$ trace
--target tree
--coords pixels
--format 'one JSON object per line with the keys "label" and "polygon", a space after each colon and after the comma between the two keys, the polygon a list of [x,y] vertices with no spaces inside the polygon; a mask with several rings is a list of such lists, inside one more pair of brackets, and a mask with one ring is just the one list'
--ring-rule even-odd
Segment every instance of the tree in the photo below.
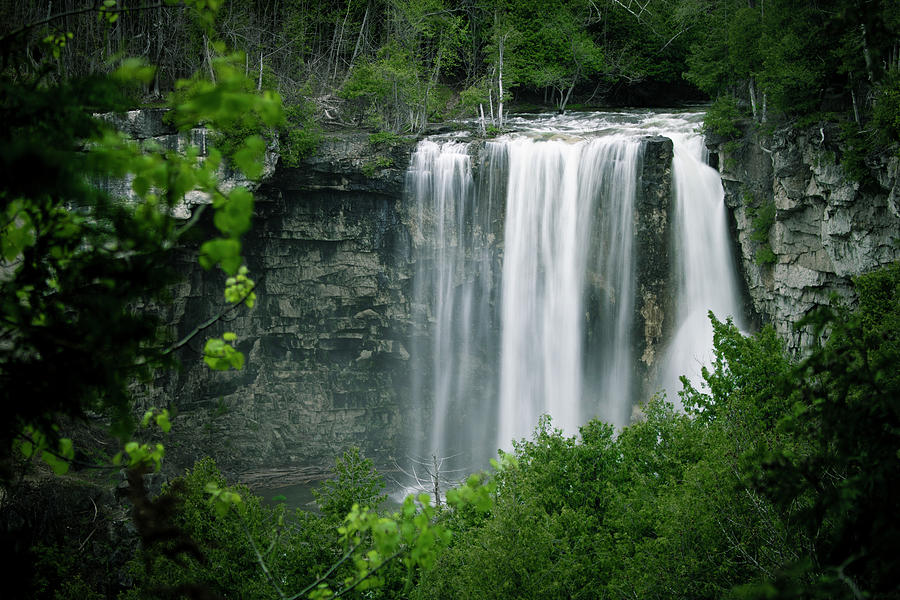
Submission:
{"label": "tree", "polygon": [[[854,311],[840,306],[809,316],[804,324],[816,325],[820,334],[830,329],[830,335],[792,374],[799,398],[778,426],[798,441],[796,447],[779,447],[758,453],[759,467],[752,480],[754,487],[781,507],[802,506],[795,523],[812,541],[811,552],[756,590],[759,596],[783,598],[796,597],[799,587],[809,597],[895,597],[900,591],[895,574],[900,554],[900,462],[896,459],[900,442],[900,376],[896,367],[900,362],[900,262],[855,279],[860,306]],[[797,575],[803,576],[804,585],[798,585]]]}
{"label": "tree", "polygon": [[[134,308],[165,299],[166,285],[172,280],[171,257],[198,219],[179,224],[172,213],[189,191],[200,191],[210,198],[219,236],[202,244],[199,260],[206,269],[218,266],[228,275],[224,297],[229,303],[253,305],[253,284],[241,262],[240,237],[250,226],[253,196],[244,186],[223,192],[217,184],[224,157],[216,149],[202,159],[196,147],[177,154],[149,143],[141,147],[95,114],[127,108],[129,88],[152,82],[155,70],[137,59],[124,60],[111,75],[94,75],[70,79],[54,77],[53,52],[34,76],[7,69],[0,80],[3,119],[0,155],[3,273],[0,283],[0,376],[2,400],[10,411],[0,433],[0,453],[8,458],[14,438],[28,455],[38,450],[61,471],[73,454],[72,445],[59,435],[60,420],[98,413],[111,419],[110,431],[125,443],[136,425],[129,386],[155,369],[172,367],[172,352],[188,340],[165,340],[152,311]],[[210,64],[217,83],[198,76],[180,83],[181,93],[172,97],[171,116],[182,132],[199,123],[222,130],[246,121],[273,126],[281,120],[281,101],[275,93],[254,93],[243,76],[240,57],[224,54],[223,46],[215,45]],[[259,178],[265,145],[260,135],[251,135],[237,144],[229,161],[252,179]],[[205,361],[213,368],[239,367],[243,361],[230,336],[207,341]],[[95,184],[110,179],[131,180],[132,199],[112,198]],[[21,59],[30,45],[6,45],[5,65]],[[160,454],[151,447],[130,446],[131,460]],[[210,26],[210,14],[199,1],[189,5],[198,11],[198,26]],[[59,38],[45,38],[43,48],[65,52]]]}
{"label": "tree", "polygon": [[351,447],[337,460],[335,465],[336,479],[323,482],[313,494],[323,513],[334,521],[340,521],[351,511],[354,504],[377,511],[388,497],[380,493],[385,487],[384,481],[375,469],[371,459],[362,457],[359,448]]}

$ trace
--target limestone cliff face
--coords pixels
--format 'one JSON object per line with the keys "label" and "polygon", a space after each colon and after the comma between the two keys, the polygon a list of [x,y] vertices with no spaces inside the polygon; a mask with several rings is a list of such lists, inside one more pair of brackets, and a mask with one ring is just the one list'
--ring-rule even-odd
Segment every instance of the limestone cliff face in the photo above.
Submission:
{"label": "limestone cliff face", "polygon": [[[754,135],[742,149],[728,154],[719,143],[719,167],[726,193],[726,202],[731,211],[744,274],[754,310],[763,321],[771,322],[792,351],[800,351],[809,342],[809,332],[796,330],[792,325],[815,307],[828,304],[832,293],[853,303],[852,277],[900,259],[900,161],[896,156],[886,157],[879,163],[870,165],[877,185],[866,189],[846,174],[836,157],[840,151],[836,141],[836,132],[817,128],[808,130],[780,130],[767,137]],[[758,208],[768,202],[775,203],[775,220],[768,232],[768,243],[775,256],[774,264],[757,264],[755,258],[762,244],[751,239]]]}
{"label": "limestone cliff face", "polygon": [[[244,237],[244,256],[257,285],[258,305],[251,310],[243,308],[204,331],[181,354],[182,370],[166,374],[146,403],[174,405],[180,413],[166,452],[173,469],[183,468],[209,453],[222,469],[252,483],[264,475],[278,475],[281,484],[321,472],[333,465],[334,457],[351,445],[363,446],[364,453],[384,465],[390,462],[405,425],[409,353],[405,346],[409,321],[410,274],[409,233],[400,213],[405,169],[409,161],[409,145],[376,151],[363,133],[328,136],[317,155],[298,168],[279,167],[256,191],[254,226]],[[203,272],[193,252],[187,251],[181,268],[188,276],[173,294],[175,299],[167,318],[180,338],[224,308],[222,272]],[[200,352],[205,338],[233,330],[248,361],[242,372],[211,372],[202,362]]]}
{"label": "limestone cliff face", "polygon": [[[673,286],[671,261],[673,208],[672,169],[673,143],[671,139],[657,136],[645,139],[643,159],[641,163],[639,189],[634,216],[636,265],[638,286],[636,301],[636,336],[639,361],[639,376],[645,387],[654,383],[657,378],[662,347],[668,339],[674,325],[675,295]],[[644,389],[640,400],[646,398],[649,390]]]}

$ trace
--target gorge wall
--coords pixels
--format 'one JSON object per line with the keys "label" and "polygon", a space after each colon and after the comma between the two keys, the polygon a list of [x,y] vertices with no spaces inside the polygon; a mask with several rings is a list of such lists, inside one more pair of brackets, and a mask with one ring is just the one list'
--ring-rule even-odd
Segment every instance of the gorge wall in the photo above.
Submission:
{"label": "gorge wall", "polygon": [[[142,395],[139,408],[168,406],[177,412],[172,433],[166,441],[167,468],[176,473],[204,455],[212,456],[224,472],[252,484],[299,482],[328,470],[339,453],[354,444],[383,467],[404,459],[405,441],[423,415],[413,406],[411,353],[423,350],[413,341],[424,334],[413,315],[431,310],[418,306],[412,279],[416,273],[417,247],[427,243],[417,230],[414,208],[404,192],[413,141],[375,148],[366,133],[329,133],[317,153],[296,169],[270,163],[267,175],[257,189],[253,228],[243,239],[245,259],[257,284],[258,306],[233,312],[201,333],[180,351],[181,369],[165,373]],[[647,255],[641,287],[636,290],[635,356],[644,358],[635,368],[638,382],[651,380],[666,327],[665,313],[672,297],[659,259],[668,253],[672,144],[667,138],[646,138],[635,226],[638,233],[636,242]],[[172,291],[173,303],[162,310],[176,340],[226,307],[222,293],[225,275],[218,271],[206,272],[196,263],[196,248],[187,248],[178,267],[186,276]],[[248,361],[242,371],[212,372],[202,363],[201,350],[206,338],[233,330]],[[202,130],[176,137],[156,115],[136,113],[121,125],[137,138],[151,137],[171,148],[180,148],[187,140],[206,146]],[[501,165],[481,164],[484,143],[475,142],[470,150],[482,181]],[[498,208],[490,243],[502,257],[503,210]],[[190,197],[185,216],[206,199]],[[225,185],[243,183],[228,176]],[[201,226],[212,232],[211,223],[201,220]]]}
{"label": "gorge wall", "polygon": [[[800,352],[810,340],[810,330],[797,330],[793,324],[818,306],[827,305],[833,293],[846,302],[853,304],[852,277],[895,261],[900,255],[900,157],[886,154],[869,165],[873,181],[864,185],[850,177],[840,163],[841,148],[836,129],[809,128],[804,130],[781,129],[768,136],[753,132],[736,151],[721,142],[710,144],[719,154],[719,168],[726,194],[725,200],[732,214],[735,237],[754,313],[764,322],[771,322],[792,352]],[[774,217],[764,242],[753,240],[754,228],[764,207],[774,203]],[[761,263],[757,259],[766,243],[771,250],[775,261]]]}
{"label": "gorge wall", "polygon": [[[432,313],[417,300],[413,280],[424,243],[404,190],[413,141],[376,148],[363,133],[329,133],[317,154],[295,169],[276,164],[274,155],[263,183],[257,188],[254,226],[244,239],[244,255],[258,286],[258,305],[252,310],[242,309],[215,324],[181,351],[182,370],[166,373],[142,399],[143,406],[174,406],[179,415],[167,445],[167,463],[173,471],[186,468],[203,455],[211,455],[225,472],[249,483],[282,485],[322,474],[344,448],[357,444],[382,467],[405,459],[403,443],[424,415],[414,403],[412,368],[425,345],[414,343],[425,334],[414,315]],[[782,132],[727,152],[724,144],[714,144],[749,297],[749,308],[761,322],[772,322],[791,350],[798,351],[807,339],[791,325],[815,306],[827,304],[833,292],[852,302],[851,276],[896,260],[900,225],[897,157],[887,159],[872,168],[881,190],[864,190],[844,174],[829,132]],[[668,138],[645,138],[634,222],[635,242],[640,257],[634,326],[635,379],[651,392],[671,332],[674,297],[670,265],[672,245],[672,143]],[[224,308],[222,272],[203,272],[189,248],[179,268],[187,276],[175,289],[166,317],[178,339]],[[201,363],[202,340],[234,330],[248,362],[241,372],[212,372]],[[763,243],[753,239],[754,222],[765,203],[775,203],[775,215],[767,239],[776,259],[773,264],[757,264],[755,258]],[[138,116],[125,127],[136,137],[153,137],[177,149],[183,142],[156,117]],[[490,245],[503,256],[502,215],[491,216]],[[487,185],[494,165],[474,160],[478,185]],[[203,131],[189,133],[190,141],[206,145]],[[484,146],[475,142],[469,151],[478,158]],[[589,314],[586,344],[593,340]]]}
{"label": "gorge wall", "polygon": [[[377,152],[390,167],[373,168],[373,149],[364,133],[327,137],[318,153],[297,169],[277,168],[257,190],[253,229],[244,237],[244,256],[257,285],[258,304],[251,310],[240,309],[196,338],[181,354],[182,369],[156,384],[180,413],[166,452],[176,470],[209,453],[225,471],[255,484],[276,477],[281,485],[323,472],[349,445],[358,445],[379,464],[391,463],[404,422],[409,353],[406,347],[410,307],[410,240],[401,209],[404,175],[411,148],[406,144]],[[179,338],[224,307],[222,272],[204,272],[196,263],[195,254],[187,252],[182,269],[190,274],[175,295],[167,321],[176,324]],[[202,365],[200,350],[205,338],[233,330],[248,361],[242,371],[214,372]]]}

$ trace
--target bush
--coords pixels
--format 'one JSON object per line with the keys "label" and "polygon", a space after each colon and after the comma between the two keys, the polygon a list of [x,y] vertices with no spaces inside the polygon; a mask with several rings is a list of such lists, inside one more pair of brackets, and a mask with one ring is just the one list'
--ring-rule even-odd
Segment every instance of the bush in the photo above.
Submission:
{"label": "bush", "polygon": [[323,482],[318,489],[313,490],[314,498],[325,516],[335,521],[341,521],[355,504],[377,510],[388,497],[381,493],[385,486],[384,480],[378,473],[371,460],[362,456],[358,447],[352,447],[336,460],[335,469],[336,479]]}
{"label": "bush", "polygon": [[900,140],[900,75],[895,74],[887,79],[879,88],[877,92],[873,110],[872,123],[884,143],[897,144]]}
{"label": "bush", "polygon": [[129,566],[136,585],[124,597],[140,599],[177,596],[190,590],[216,596],[250,599],[272,597],[274,590],[255,558],[257,550],[266,553],[267,567],[283,589],[299,591],[314,579],[315,572],[322,571],[339,559],[340,551],[333,528],[322,519],[298,511],[295,519],[287,523],[283,505],[272,508],[263,505],[260,497],[253,495],[245,486],[236,486],[229,489],[240,494],[242,501],[223,514],[217,514],[206,491],[209,484],[225,489],[227,483],[210,458],[204,458],[196,463],[191,471],[164,486],[161,499],[174,507],[169,524],[181,531],[184,535],[143,548]]}
{"label": "bush", "polygon": [[739,139],[743,134],[738,124],[744,116],[738,105],[737,99],[730,95],[720,95],[713,103],[708,110],[704,118],[703,133],[716,135],[731,141]]}
{"label": "bush", "polygon": [[[750,234],[750,239],[759,244],[754,257],[755,263],[759,265],[774,264],[777,258],[769,243],[769,236],[771,228],[775,222],[777,211],[773,201],[768,201],[757,207],[750,207],[746,208],[748,216],[752,219],[751,224],[752,230]],[[752,196],[745,195],[745,202],[749,201],[753,201]]]}
{"label": "bush", "polygon": [[318,123],[315,119],[315,105],[311,102],[303,100],[290,106],[285,109],[285,123],[279,130],[280,152],[281,160],[284,165],[290,167],[297,167],[303,159],[315,154],[323,138],[322,131]]}
{"label": "bush", "polygon": [[382,131],[371,134],[369,137],[369,143],[376,148],[382,147],[391,148],[401,143],[404,139],[399,135],[390,131]]}

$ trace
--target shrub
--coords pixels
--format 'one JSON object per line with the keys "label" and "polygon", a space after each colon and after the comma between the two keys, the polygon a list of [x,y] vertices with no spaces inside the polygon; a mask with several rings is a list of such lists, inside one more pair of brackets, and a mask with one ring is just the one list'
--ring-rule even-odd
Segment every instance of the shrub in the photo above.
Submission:
{"label": "shrub", "polygon": [[184,535],[143,548],[130,564],[130,572],[136,584],[124,598],[141,599],[159,597],[175,597],[190,590],[216,596],[251,599],[272,597],[273,588],[255,558],[257,550],[266,552],[267,567],[284,590],[301,590],[313,579],[316,572],[336,562],[340,555],[333,528],[320,518],[298,512],[297,517],[287,524],[283,506],[268,507],[244,486],[234,486],[229,489],[240,494],[242,501],[220,515],[215,511],[206,488],[211,484],[219,489],[226,488],[226,482],[211,458],[204,458],[183,476],[164,486],[161,499],[174,508],[169,523],[159,525],[178,528]]}
{"label": "shrub", "polygon": [[[751,240],[759,244],[754,257],[754,261],[759,265],[774,264],[777,258],[769,243],[769,236],[771,228],[774,225],[777,211],[773,201],[768,201],[757,207],[747,207],[747,213],[752,219],[751,223],[752,229],[750,236]],[[745,195],[745,202],[748,200],[752,201],[752,196]]]}
{"label": "shrub", "polygon": [[381,493],[385,486],[384,480],[378,473],[371,460],[362,456],[358,447],[352,447],[336,460],[335,469],[336,479],[323,482],[318,489],[313,490],[314,497],[324,515],[333,520],[339,521],[350,511],[354,504],[376,510],[387,499],[386,495]]}
{"label": "shrub", "polygon": [[722,95],[717,98],[707,111],[704,118],[703,133],[720,136],[730,141],[739,139],[742,135],[742,131],[738,125],[743,116],[735,97],[730,95]]}
{"label": "shrub", "polygon": [[878,89],[872,115],[872,124],[884,142],[889,143],[900,143],[900,75],[895,74],[887,79]]}
{"label": "shrub", "polygon": [[279,130],[280,150],[281,159],[284,165],[290,167],[297,167],[304,158],[315,154],[323,138],[321,127],[315,119],[315,105],[311,102],[304,100],[285,108],[285,122]]}

